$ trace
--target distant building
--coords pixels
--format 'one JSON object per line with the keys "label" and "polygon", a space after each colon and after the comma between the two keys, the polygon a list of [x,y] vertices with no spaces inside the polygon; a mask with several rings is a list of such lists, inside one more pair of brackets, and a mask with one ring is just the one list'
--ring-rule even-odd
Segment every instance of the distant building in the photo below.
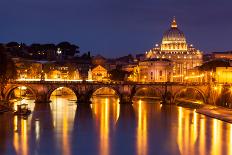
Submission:
{"label": "distant building", "polygon": [[156,44],[154,48],[146,52],[146,58],[148,59],[155,58],[160,59],[158,58],[168,59],[172,61],[173,67],[173,81],[178,82],[183,82],[188,70],[193,68],[202,64],[202,52],[194,48],[192,44],[188,45],[184,34],[180,29],[179,31],[175,18],[174,18],[171,24],[171,28],[164,33],[162,41],[160,45]]}
{"label": "distant building", "polygon": [[113,59],[107,59],[106,62],[104,66],[107,70],[112,70],[118,68],[116,69],[121,69],[125,66],[132,64],[134,64],[134,59],[132,55],[129,55],[125,56]]}
{"label": "distant building", "polygon": [[136,63],[132,63],[127,65],[122,66],[122,70],[125,71],[129,72],[133,72],[134,68],[135,67],[139,64]]}
{"label": "distant building", "polygon": [[76,64],[75,63],[63,62],[53,62],[55,63],[50,63],[44,64],[45,79],[49,79],[64,80],[80,80],[81,78],[79,71]]}
{"label": "distant building", "polygon": [[16,68],[18,79],[40,79],[41,77],[42,68],[42,64],[38,62],[33,60],[29,60],[17,58],[14,58],[13,60],[16,66]]}
{"label": "distant building", "polygon": [[227,51],[229,52],[214,52],[212,53],[212,57],[215,59],[227,59],[232,60],[232,51]]}
{"label": "distant building", "polygon": [[138,71],[139,73],[138,74],[139,78],[138,78],[140,82],[172,82],[173,80],[173,65],[171,61],[167,59],[162,59],[152,58],[154,59],[149,59],[142,61],[139,62],[138,69],[139,69]]}
{"label": "distant building", "polygon": [[92,74],[92,80],[97,81],[101,81],[108,80],[108,74],[107,69],[106,69],[103,67],[99,65],[97,66],[96,67],[92,69],[91,76]]}
{"label": "distant building", "polygon": [[215,74],[216,82],[220,83],[224,83],[224,84],[228,83],[232,83],[232,67],[216,67],[216,72]]}

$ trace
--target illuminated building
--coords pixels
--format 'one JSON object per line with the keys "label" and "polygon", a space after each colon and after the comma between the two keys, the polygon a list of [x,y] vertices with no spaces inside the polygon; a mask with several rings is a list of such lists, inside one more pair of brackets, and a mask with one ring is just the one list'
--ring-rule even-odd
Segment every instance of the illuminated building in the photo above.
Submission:
{"label": "illuminated building", "polygon": [[45,79],[52,79],[69,80],[80,80],[80,76],[79,71],[76,66],[73,65],[75,64],[69,63],[59,64],[55,63],[57,64],[47,64],[47,69],[45,69]]}
{"label": "illuminated building", "polygon": [[152,58],[154,59],[149,59],[142,61],[140,61],[138,66],[139,70],[139,81],[144,82],[172,82],[173,80],[173,66],[171,61],[167,59],[162,59]]}
{"label": "illuminated building", "polygon": [[43,73],[44,73],[44,80],[79,80],[81,79],[79,71],[77,67],[74,63],[62,62],[64,63],[59,62],[59,63],[52,61],[43,61],[23,60],[14,60],[16,67],[18,78],[18,79],[25,80],[31,79],[40,80]]}
{"label": "illuminated building", "polygon": [[128,78],[128,82],[129,81],[139,82],[140,80],[140,70],[138,65],[134,67],[132,72]]}
{"label": "illuminated building", "polygon": [[96,81],[100,81],[107,80],[108,79],[108,75],[107,70],[103,67],[99,65],[97,66],[94,68],[93,68],[91,72],[92,76],[92,80]]}
{"label": "illuminated building", "polygon": [[232,67],[216,67],[216,71],[215,76],[217,82],[220,83],[232,83],[232,77],[231,79],[232,75]]}
{"label": "illuminated building", "polygon": [[159,58],[168,59],[172,61],[174,66],[173,69],[173,81],[176,82],[183,82],[186,75],[187,77],[188,73],[188,70],[193,68],[202,64],[202,52],[194,48],[192,44],[188,45],[184,34],[181,30],[179,30],[177,23],[175,18],[174,18],[171,24],[171,28],[164,33],[162,41],[160,45],[156,44],[154,48],[147,52],[146,53],[146,59],[156,58],[159,59]]}

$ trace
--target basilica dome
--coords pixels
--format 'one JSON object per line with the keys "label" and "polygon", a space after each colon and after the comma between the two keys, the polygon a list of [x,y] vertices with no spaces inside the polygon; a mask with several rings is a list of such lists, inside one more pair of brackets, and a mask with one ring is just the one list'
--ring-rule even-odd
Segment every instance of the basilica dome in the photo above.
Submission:
{"label": "basilica dome", "polygon": [[186,42],[186,40],[183,32],[181,31],[177,28],[172,28],[168,30],[164,33],[163,37],[162,42],[164,41],[169,42],[167,41],[172,42]]}
{"label": "basilica dome", "polygon": [[187,46],[186,39],[184,33],[180,30],[178,28],[177,23],[175,18],[173,18],[173,20],[171,24],[171,28],[165,32],[162,39],[161,50],[187,50]]}

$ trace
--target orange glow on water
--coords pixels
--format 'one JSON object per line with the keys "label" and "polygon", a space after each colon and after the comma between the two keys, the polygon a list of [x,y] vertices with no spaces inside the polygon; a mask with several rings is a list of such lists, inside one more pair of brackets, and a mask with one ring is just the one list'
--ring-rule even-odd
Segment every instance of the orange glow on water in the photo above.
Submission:
{"label": "orange glow on water", "polygon": [[21,143],[22,145],[22,151],[23,155],[27,155],[28,153],[28,146],[27,131],[27,120],[21,120],[22,134],[22,139]]}
{"label": "orange glow on water", "polygon": [[143,104],[141,100],[139,100],[138,105],[138,120],[137,137],[137,153],[138,155],[147,154],[147,146],[148,148],[147,141],[147,115],[146,117],[147,113],[147,109],[143,107]]}
{"label": "orange glow on water", "polygon": [[120,110],[120,106],[115,98],[109,98],[96,97],[93,101],[92,108],[91,108],[94,114],[95,118],[95,125],[100,127],[99,131],[100,141],[99,140],[100,153],[98,154],[104,155],[108,155],[110,151],[110,146],[111,148],[109,141],[110,141],[110,137],[109,136],[112,131],[111,124],[116,124],[117,121],[119,117]]}
{"label": "orange glow on water", "polygon": [[230,124],[229,129],[229,136],[230,134],[229,138],[228,151],[229,154],[232,154],[232,146],[231,148],[232,144],[232,124]]}
{"label": "orange glow on water", "polygon": [[213,122],[213,128],[212,133],[213,131],[212,136],[213,136],[212,145],[212,152],[210,152],[214,155],[222,154],[221,153],[221,143],[222,145],[221,140],[222,133],[221,131],[222,125],[221,121],[214,119]]}
{"label": "orange glow on water", "polygon": [[183,124],[182,120],[183,114],[182,107],[179,107],[178,110],[178,132],[177,137],[179,149],[182,154],[183,152],[183,142],[182,144],[183,140],[182,137],[183,139],[182,130],[182,122]]}
{"label": "orange glow on water", "polygon": [[68,135],[68,131],[69,127],[68,122],[68,118],[67,114],[68,116],[68,111],[67,107],[64,107],[63,121],[62,124],[63,127],[62,132],[63,132],[62,137],[62,144],[63,142],[62,147],[63,147],[62,151],[63,149],[63,154],[68,155],[70,154],[70,145]]}
{"label": "orange glow on water", "polygon": [[18,117],[16,116],[14,116],[14,134],[13,143],[16,153],[19,153],[19,142],[18,127]]}
{"label": "orange glow on water", "polygon": [[206,140],[205,129],[206,131],[205,127],[206,127],[205,119],[204,118],[200,120],[200,136],[199,134],[200,138],[199,136],[200,140],[200,149],[203,155],[205,154]]}

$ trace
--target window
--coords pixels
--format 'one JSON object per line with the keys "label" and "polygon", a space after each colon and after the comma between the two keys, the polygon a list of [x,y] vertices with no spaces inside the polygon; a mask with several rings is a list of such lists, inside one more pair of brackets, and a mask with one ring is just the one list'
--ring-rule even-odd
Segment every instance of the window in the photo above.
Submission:
{"label": "window", "polygon": [[162,70],[160,70],[159,73],[160,76],[162,76]]}

